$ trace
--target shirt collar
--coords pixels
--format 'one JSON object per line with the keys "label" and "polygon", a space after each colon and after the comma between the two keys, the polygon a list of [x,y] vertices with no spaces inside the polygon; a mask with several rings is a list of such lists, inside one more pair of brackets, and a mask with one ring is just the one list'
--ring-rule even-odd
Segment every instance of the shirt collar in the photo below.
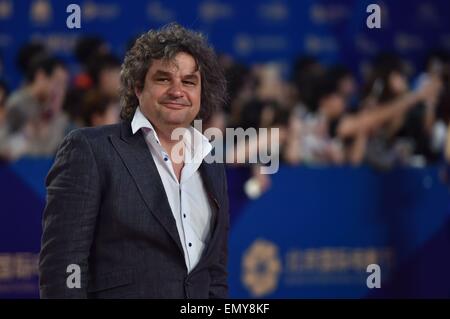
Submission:
{"label": "shirt collar", "polygon": [[131,125],[133,135],[141,129],[149,129],[144,131],[151,131],[154,136],[157,142],[159,143],[159,139],[153,126],[151,123],[145,116],[141,111],[139,105],[136,109],[134,116],[132,120]]}
{"label": "shirt collar", "polygon": [[[209,154],[212,149],[212,146],[208,139],[199,131],[195,127],[189,126],[186,132],[183,137],[184,142],[187,150],[192,150],[192,141],[193,143],[193,153],[191,161],[201,161]],[[133,117],[131,124],[132,131],[133,135],[141,129],[146,128],[152,133],[159,145],[160,144],[158,136],[153,126],[149,120],[145,116],[140,109],[140,106],[138,106]]]}

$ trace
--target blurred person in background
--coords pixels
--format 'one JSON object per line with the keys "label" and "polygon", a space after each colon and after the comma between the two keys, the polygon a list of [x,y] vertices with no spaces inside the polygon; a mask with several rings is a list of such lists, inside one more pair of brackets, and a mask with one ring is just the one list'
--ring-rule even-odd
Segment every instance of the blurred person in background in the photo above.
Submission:
{"label": "blurred person in background", "polygon": [[[255,129],[256,135],[239,141],[234,145],[228,147],[226,156],[227,162],[234,166],[245,166],[250,170],[249,179],[244,186],[244,190],[248,197],[253,199],[258,197],[268,190],[270,186],[270,175],[261,173],[261,161],[260,154],[266,155],[270,154],[271,158],[277,157],[282,162],[284,162],[284,155],[289,144],[288,128],[290,112],[286,108],[281,106],[277,101],[270,99],[263,100],[263,99],[256,98],[243,105],[239,127],[246,131]],[[276,142],[278,145],[271,145],[271,134],[274,134],[272,129],[277,129],[279,138]],[[262,133],[260,129],[267,129],[267,133]],[[272,146],[276,146],[276,149],[272,149]]]}
{"label": "blurred person in background", "polygon": [[[438,108],[438,115],[437,115],[439,123],[445,126],[446,130],[446,137],[444,141],[447,145],[445,147],[450,144],[449,131],[450,133],[450,55],[447,53],[445,62],[443,65],[442,73],[441,74],[443,85],[442,93],[439,101]],[[439,149],[440,145],[439,140],[441,139],[437,139],[438,141],[431,146]]]}
{"label": "blurred person in background", "polygon": [[[300,151],[296,154],[292,153],[288,156],[289,162],[294,164],[301,162],[309,164],[342,164],[344,160],[344,152],[342,142],[337,136],[337,129],[340,120],[345,110],[345,98],[339,91],[337,85],[337,81],[326,76],[315,78],[315,81],[311,89],[311,94],[308,98],[308,104],[304,106],[310,110],[306,113],[298,113],[299,109],[295,110],[300,118],[291,120],[291,124],[298,129],[293,133],[295,137],[301,145],[297,145]],[[292,121],[301,121],[295,125]]]}
{"label": "blurred person in background", "polygon": [[[397,55],[383,54],[378,56],[373,67],[373,71],[368,83],[363,101],[362,108],[369,111],[379,112],[379,116],[388,110],[388,106],[403,101],[407,102],[404,106],[397,108],[398,112],[391,113],[389,117],[385,117],[378,125],[377,129],[372,131],[369,137],[365,159],[369,163],[379,168],[389,168],[396,164],[406,164],[423,165],[427,158],[431,158],[432,154],[430,148],[431,140],[428,127],[431,125],[430,116],[434,116],[435,108],[442,85],[440,78],[434,76],[414,92],[409,89],[408,79],[403,62]],[[420,157],[413,156],[418,154]],[[421,162],[412,162],[416,160]]]}
{"label": "blurred person in background", "polygon": [[118,99],[120,80],[120,60],[110,53],[109,45],[101,37],[95,36],[83,36],[78,39],[74,49],[74,54],[79,64],[79,71],[74,77],[73,84],[67,92],[63,109],[69,118],[69,127],[67,132],[85,125],[83,114],[84,110],[83,105],[85,101],[85,95],[92,90],[99,90],[112,98]]}
{"label": "blurred person in background", "polygon": [[338,64],[330,67],[327,71],[327,76],[331,82],[335,83],[337,91],[343,98],[347,112],[356,112],[358,105],[358,88],[355,77],[350,70],[346,67]]}
{"label": "blurred person in background", "polygon": [[4,121],[6,110],[6,101],[8,97],[9,93],[9,89],[5,81],[1,80],[0,81],[0,128],[5,125]]}
{"label": "blurred person in background", "polygon": [[249,67],[237,62],[230,56],[222,53],[219,57],[219,62],[224,70],[224,74],[227,82],[228,94],[230,103],[229,103],[223,108],[227,116],[230,116],[230,121],[233,123],[233,119],[238,119],[240,115],[240,110],[236,107],[232,108],[236,103],[234,102],[242,99],[244,95],[246,96],[249,94],[243,94],[244,91],[247,91],[252,81]]}
{"label": "blurred person in background", "polygon": [[[353,78],[349,73],[341,68],[332,67],[328,69],[323,69],[323,74],[311,77],[307,86],[308,98],[304,103],[300,99],[300,104],[295,107],[290,123],[290,136],[292,136],[290,152],[286,157],[287,161],[293,164],[304,163],[315,164],[340,164],[349,163],[357,165],[367,161],[372,164],[377,165],[371,160],[382,161],[390,153],[372,154],[373,150],[378,148],[374,136],[386,134],[390,123],[401,117],[420,102],[424,101],[439,93],[439,81],[431,81],[425,85],[418,91],[409,93],[401,73],[388,71],[382,74],[391,74],[391,86],[392,92],[378,92],[381,79],[372,83],[372,93],[354,107],[351,102],[355,100],[355,87]],[[390,64],[383,62],[384,70],[390,70]],[[306,107],[310,108],[308,112],[304,112]],[[419,126],[423,123],[419,121]]]}
{"label": "blurred person in background", "polygon": [[429,146],[430,151],[428,155],[430,160],[437,160],[445,146],[446,141],[447,127],[450,121],[450,58],[447,51],[441,49],[437,50],[431,50],[427,56],[423,72],[418,75],[414,83],[414,89],[418,90],[429,82],[437,77],[442,83],[442,89],[439,95],[433,97],[427,100],[426,104],[425,121],[425,130],[430,137]]}
{"label": "blurred person in background", "polygon": [[226,56],[222,56],[219,61],[223,67],[228,86],[229,96],[229,102],[224,109],[227,120],[227,127],[236,127],[240,125],[240,118],[243,106],[246,103],[253,98],[256,85],[257,85],[257,79],[250,68],[231,59],[231,57]]}
{"label": "blurred person in background", "polygon": [[325,72],[325,69],[314,56],[299,56],[294,63],[292,74],[292,82],[295,87],[297,98],[296,113],[300,116],[306,115],[313,101],[315,92],[316,84],[323,76]]}
{"label": "blurred person in background", "polygon": [[96,90],[91,90],[85,95],[84,99],[82,117],[84,121],[85,126],[91,127],[96,126],[109,125],[118,123],[120,118],[120,113],[118,99],[115,99],[107,95],[101,93]]}
{"label": "blurred person in background", "polygon": [[93,85],[93,80],[89,70],[91,66],[91,61],[96,59],[98,63],[97,57],[105,55],[110,53],[110,49],[109,46],[105,40],[98,36],[90,35],[82,36],[76,42],[74,50],[74,54],[79,64],[80,69],[78,73],[74,76],[74,88],[84,90],[90,89]]}
{"label": "blurred person in background", "polygon": [[30,64],[35,60],[37,56],[48,56],[49,52],[43,43],[36,41],[31,41],[33,42],[26,43],[20,47],[17,53],[15,61],[16,66],[22,75],[25,80],[31,66]]}
{"label": "blurred person in background", "polygon": [[90,59],[89,66],[89,74],[92,81],[92,88],[98,90],[102,94],[106,95],[112,98],[118,98],[119,91],[120,87],[120,71],[121,63],[119,59],[115,56],[111,54],[95,55]]}
{"label": "blurred person in background", "polygon": [[0,133],[0,156],[10,160],[15,160],[25,155],[42,156],[54,155],[57,147],[64,136],[67,120],[61,110],[67,87],[69,75],[64,63],[60,59],[43,54],[37,54],[27,66],[25,85],[11,94],[6,103],[5,123]]}

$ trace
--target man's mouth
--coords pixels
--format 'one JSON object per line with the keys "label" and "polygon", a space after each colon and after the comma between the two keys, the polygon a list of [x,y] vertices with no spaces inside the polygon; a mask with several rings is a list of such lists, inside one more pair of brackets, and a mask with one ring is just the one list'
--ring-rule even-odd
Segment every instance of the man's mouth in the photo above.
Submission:
{"label": "man's mouth", "polygon": [[178,110],[183,109],[189,107],[189,105],[179,103],[171,102],[163,102],[165,103],[161,103],[161,104],[170,109],[173,109]]}

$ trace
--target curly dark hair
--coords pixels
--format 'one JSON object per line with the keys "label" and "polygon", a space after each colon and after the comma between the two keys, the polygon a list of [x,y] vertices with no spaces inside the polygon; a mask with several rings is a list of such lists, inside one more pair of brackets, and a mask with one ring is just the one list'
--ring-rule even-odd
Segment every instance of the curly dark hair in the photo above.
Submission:
{"label": "curly dark hair", "polygon": [[178,53],[183,52],[190,54],[195,60],[201,76],[201,107],[197,117],[206,121],[214,111],[223,106],[227,99],[226,86],[226,82],[222,68],[213,49],[207,43],[202,34],[185,28],[175,23],[171,23],[158,30],[151,30],[141,35],[127,53],[121,68],[121,87],[120,92],[121,118],[125,120],[131,120],[139,103],[138,99],[135,94],[135,88],[142,90],[144,85],[147,72],[153,60],[172,60]]}

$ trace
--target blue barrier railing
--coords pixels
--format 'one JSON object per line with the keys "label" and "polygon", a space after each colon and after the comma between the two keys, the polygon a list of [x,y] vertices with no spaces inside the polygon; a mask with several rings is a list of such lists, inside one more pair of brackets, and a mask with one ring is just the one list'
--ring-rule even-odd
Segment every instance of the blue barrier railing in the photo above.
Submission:
{"label": "blue barrier railing", "polygon": [[[257,200],[249,200],[243,192],[243,185],[249,175],[245,168],[228,168],[228,177],[232,226],[230,235],[229,278],[231,296],[239,298],[316,298],[356,298],[386,296],[450,296],[450,275],[445,273],[450,265],[450,232],[448,208],[448,189],[441,179],[438,167],[417,168],[401,168],[383,173],[367,168],[329,168],[281,167],[280,171],[272,176],[271,189]],[[13,298],[38,298],[37,263],[40,244],[42,211],[45,204],[44,180],[53,159],[24,159],[14,163],[0,166],[0,297]],[[381,271],[381,289],[369,289],[366,284],[368,264],[379,264]]]}

